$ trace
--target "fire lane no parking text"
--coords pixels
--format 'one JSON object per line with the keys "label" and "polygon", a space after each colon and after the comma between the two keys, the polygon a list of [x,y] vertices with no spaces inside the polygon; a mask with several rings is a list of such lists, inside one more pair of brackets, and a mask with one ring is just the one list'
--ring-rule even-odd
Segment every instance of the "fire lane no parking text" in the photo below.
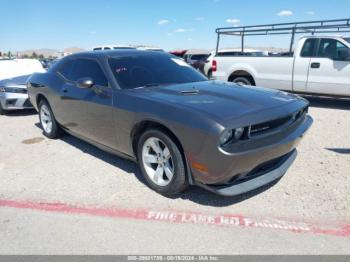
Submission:
{"label": "fire lane no parking text", "polygon": [[82,214],[102,217],[119,218],[154,221],[173,223],[194,224],[224,227],[259,228],[263,228],[273,230],[282,230],[294,233],[299,233],[318,234],[331,235],[341,237],[350,237],[350,224],[324,224],[312,222],[298,221],[282,218],[255,218],[243,215],[227,214],[207,214],[196,212],[169,210],[133,209],[128,209],[113,207],[97,207],[75,206],[63,203],[54,203],[35,201],[16,200],[0,199],[0,207],[5,207],[37,210],[51,212],[57,212],[69,214]]}

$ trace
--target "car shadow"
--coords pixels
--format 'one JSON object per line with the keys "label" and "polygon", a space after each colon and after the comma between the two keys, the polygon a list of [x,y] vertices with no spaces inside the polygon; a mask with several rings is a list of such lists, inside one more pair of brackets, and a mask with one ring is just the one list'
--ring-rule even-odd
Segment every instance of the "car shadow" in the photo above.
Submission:
{"label": "car shadow", "polygon": [[17,110],[5,111],[7,112],[3,115],[1,116],[10,117],[17,117],[33,115],[37,114],[36,110],[32,109],[27,109],[23,110]]}
{"label": "car shadow", "polygon": [[350,154],[350,148],[326,148],[327,150],[340,154]]}
{"label": "car shadow", "polygon": [[324,97],[308,96],[304,95],[306,96],[302,96],[310,102],[310,107],[323,108],[335,109],[346,110],[350,110],[350,99],[346,98],[336,98]]}
{"label": "car shadow", "polygon": [[[191,186],[184,192],[174,195],[164,197],[171,200],[180,199],[191,201],[201,205],[217,207],[223,207],[233,205],[253,197],[269,189],[276,184],[279,180],[276,181],[248,193],[233,197],[224,197],[205,190],[197,186]],[[135,162],[114,155],[104,151],[76,137],[66,134],[59,139],[72,146],[73,146],[81,151],[99,159],[117,168],[121,169],[130,174],[134,174],[137,179],[148,188],[147,183],[138,166]],[[40,123],[35,123],[36,126],[41,129]]]}
{"label": "car shadow", "polygon": [[206,206],[219,207],[224,207],[234,205],[254,197],[268,190],[278,183],[280,179],[279,179],[270,183],[259,188],[243,194],[229,197],[225,196],[221,196],[208,191],[197,186],[190,186],[189,189],[179,194],[172,196],[167,196],[167,198],[174,199],[180,198],[184,200],[188,200],[198,204]]}

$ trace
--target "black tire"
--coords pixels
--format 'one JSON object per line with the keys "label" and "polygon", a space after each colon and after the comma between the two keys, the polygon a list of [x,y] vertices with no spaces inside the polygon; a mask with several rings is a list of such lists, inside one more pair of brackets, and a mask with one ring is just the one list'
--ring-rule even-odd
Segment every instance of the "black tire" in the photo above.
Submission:
{"label": "black tire", "polygon": [[[163,195],[171,195],[179,193],[183,191],[188,187],[188,183],[186,173],[185,162],[178,145],[174,142],[172,138],[163,131],[159,129],[151,129],[144,132],[139,139],[137,149],[137,156],[140,168],[143,175],[147,182],[149,187],[155,191]],[[151,178],[147,174],[143,161],[142,154],[143,147],[145,143],[149,138],[154,138],[158,139],[167,146],[170,152],[172,160],[174,170],[174,174],[168,185],[164,186],[160,186],[153,182]]]}
{"label": "black tire", "polygon": [[247,77],[241,76],[243,77],[237,77],[233,79],[233,82],[238,84],[252,86],[253,84],[251,80],[252,79],[250,79]]}
{"label": "black tire", "polygon": [[4,109],[2,107],[0,102],[0,115],[5,115],[5,113],[6,113]]}
{"label": "black tire", "polygon": [[212,78],[212,71],[210,71],[212,70],[208,71],[208,76],[207,76],[209,80]]}
{"label": "black tire", "polygon": [[[59,125],[58,124],[55,118],[51,108],[48,102],[44,99],[40,101],[39,106],[39,120],[42,127],[43,133],[45,136],[51,139],[53,139],[57,138],[61,136],[63,132]],[[52,125],[51,131],[46,131],[43,125],[42,119],[41,116],[41,111],[42,111],[44,106],[46,107],[51,117]]]}

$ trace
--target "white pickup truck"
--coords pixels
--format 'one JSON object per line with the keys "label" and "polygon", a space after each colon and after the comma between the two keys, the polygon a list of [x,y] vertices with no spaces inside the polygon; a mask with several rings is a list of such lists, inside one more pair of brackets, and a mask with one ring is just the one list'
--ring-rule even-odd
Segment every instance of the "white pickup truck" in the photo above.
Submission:
{"label": "white pickup truck", "polygon": [[213,78],[217,80],[228,81],[239,83],[246,85],[253,85],[289,91],[300,93],[350,97],[350,38],[338,36],[308,36],[306,37],[301,37],[295,48],[293,53],[288,53],[278,56],[274,55],[257,57],[245,56],[215,56],[212,62],[213,74]]}

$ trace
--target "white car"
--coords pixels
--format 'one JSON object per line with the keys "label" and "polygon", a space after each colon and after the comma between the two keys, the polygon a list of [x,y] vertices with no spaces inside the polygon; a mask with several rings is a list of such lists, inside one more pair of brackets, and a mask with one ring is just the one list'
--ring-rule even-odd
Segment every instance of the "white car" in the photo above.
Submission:
{"label": "white car", "polygon": [[[212,61],[215,56],[215,51],[212,51],[206,61],[203,69],[204,73],[209,79],[212,78]],[[240,56],[243,54],[242,53],[241,49],[237,48],[232,48],[234,49],[220,49],[217,56]],[[244,49],[244,55],[247,56],[267,56],[269,52],[253,49]]]}
{"label": "white car", "polygon": [[259,57],[239,56],[215,56],[212,61],[213,75],[215,79],[225,81],[240,83],[246,85],[254,85],[300,93],[350,97],[350,38],[339,36],[306,36],[301,37],[294,51],[290,53],[285,53],[280,56]]}
{"label": "white car", "polygon": [[38,60],[32,59],[15,59],[13,60],[0,60],[0,114],[4,114],[6,111],[32,108],[32,105],[29,100],[27,91],[26,82],[31,74],[36,73],[41,73],[46,72],[42,65]]}
{"label": "white car", "polygon": [[125,49],[135,49],[134,47],[127,45],[100,45],[102,46],[97,46],[92,49],[93,51],[108,50]]}

